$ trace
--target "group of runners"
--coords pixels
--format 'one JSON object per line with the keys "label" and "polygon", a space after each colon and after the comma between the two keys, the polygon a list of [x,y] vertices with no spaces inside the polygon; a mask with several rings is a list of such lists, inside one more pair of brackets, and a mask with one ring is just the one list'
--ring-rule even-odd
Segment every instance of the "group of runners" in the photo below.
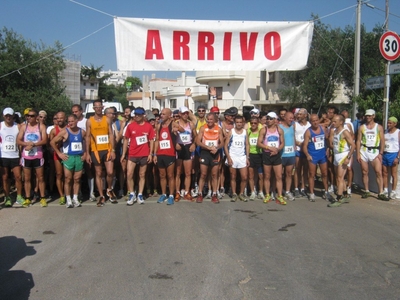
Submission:
{"label": "group of runners", "polygon": [[[135,203],[143,204],[148,196],[158,197],[158,203],[166,202],[169,206],[181,200],[202,203],[205,197],[217,204],[226,192],[226,186],[230,187],[229,193],[233,202],[260,199],[265,203],[272,201],[282,205],[301,197],[306,197],[313,202],[316,198],[314,189],[316,176],[321,176],[323,186],[322,197],[329,202],[328,207],[337,207],[349,201],[353,179],[352,161],[354,157],[361,165],[364,188],[363,198],[370,197],[367,165],[371,164],[376,175],[379,199],[386,200],[397,197],[396,193],[400,135],[395,117],[389,118],[387,131],[374,121],[375,113],[372,109],[367,110],[362,122],[353,124],[348,117],[348,111],[338,112],[335,107],[330,107],[322,118],[315,114],[309,115],[305,109],[271,111],[261,113],[257,108],[251,109],[249,121],[240,115],[236,107],[227,108],[221,115],[216,103],[216,90],[210,87],[210,95],[215,101],[208,114],[204,105],[197,106],[196,115],[187,107],[192,90],[186,89],[185,105],[174,111],[168,108],[150,111],[142,108],[127,107],[121,117],[114,107],[104,109],[101,99],[93,102],[94,115],[85,119],[81,105],[73,105],[70,113],[59,112],[53,117],[54,126],[46,127],[46,112],[29,108],[24,111],[24,122],[17,122],[14,110],[8,107],[3,110],[4,121],[0,123],[1,153],[1,167],[5,207],[18,206],[27,207],[38,201],[42,207],[47,207],[46,190],[56,186],[59,196],[59,203],[69,208],[81,206],[81,193],[82,173],[86,175],[89,198],[99,207],[103,207],[107,200],[114,204],[124,197],[129,206]],[[10,176],[12,172],[17,195],[14,202],[10,196]],[[114,191],[117,181],[119,186],[118,197]],[[392,187],[388,187],[388,177],[392,177]]]}

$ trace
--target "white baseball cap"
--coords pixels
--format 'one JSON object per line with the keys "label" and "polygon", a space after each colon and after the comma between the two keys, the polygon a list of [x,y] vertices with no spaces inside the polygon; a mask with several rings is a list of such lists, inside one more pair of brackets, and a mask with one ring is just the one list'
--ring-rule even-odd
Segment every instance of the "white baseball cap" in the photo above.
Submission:
{"label": "white baseball cap", "polygon": [[184,113],[189,111],[189,109],[187,107],[183,106],[179,108],[180,113]]}
{"label": "white baseball cap", "polygon": [[250,113],[259,114],[260,112],[257,108],[253,108],[250,112]]}
{"label": "white baseball cap", "polygon": [[3,114],[4,116],[7,115],[14,115],[14,110],[12,108],[8,107],[3,110]]}
{"label": "white baseball cap", "polygon": [[278,119],[278,117],[276,113],[274,112],[270,112],[266,115],[269,117],[276,119]]}
{"label": "white baseball cap", "polygon": [[375,115],[375,110],[371,109],[367,109],[365,113],[365,116]]}

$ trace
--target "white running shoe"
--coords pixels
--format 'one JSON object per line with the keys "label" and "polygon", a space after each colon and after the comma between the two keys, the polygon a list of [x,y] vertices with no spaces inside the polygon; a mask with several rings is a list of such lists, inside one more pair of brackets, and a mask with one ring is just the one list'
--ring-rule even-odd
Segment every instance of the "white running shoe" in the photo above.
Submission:
{"label": "white running shoe", "polygon": [[254,201],[256,197],[256,195],[254,191],[253,191],[250,196],[249,199],[252,201]]}
{"label": "white running shoe", "polygon": [[207,194],[206,197],[206,199],[211,199],[211,195],[212,197],[211,193],[211,189],[210,189]]}
{"label": "white running shoe", "polygon": [[259,192],[258,194],[258,198],[262,200],[264,200],[265,196],[264,196],[263,192]]}
{"label": "white running shoe", "polygon": [[79,200],[75,199],[72,199],[73,205],[73,207],[81,207],[81,202],[80,204]]}

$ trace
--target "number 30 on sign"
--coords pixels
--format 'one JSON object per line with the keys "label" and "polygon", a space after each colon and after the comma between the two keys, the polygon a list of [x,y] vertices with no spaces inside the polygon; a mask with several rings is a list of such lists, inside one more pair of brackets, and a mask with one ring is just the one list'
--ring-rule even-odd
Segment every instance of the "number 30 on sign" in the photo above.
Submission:
{"label": "number 30 on sign", "polygon": [[400,55],[400,38],[397,33],[390,31],[386,31],[381,37],[379,43],[379,48],[382,55],[385,59],[389,61],[393,61],[397,59]]}

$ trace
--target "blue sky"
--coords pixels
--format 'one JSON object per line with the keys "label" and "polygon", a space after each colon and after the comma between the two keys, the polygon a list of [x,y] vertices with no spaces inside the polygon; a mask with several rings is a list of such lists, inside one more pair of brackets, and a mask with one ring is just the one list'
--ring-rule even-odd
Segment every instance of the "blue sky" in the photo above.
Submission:
{"label": "blue sky", "polygon": [[[116,62],[113,24],[106,26],[113,22],[113,18],[68,0],[1,0],[0,17],[0,26],[12,29],[25,38],[35,42],[43,41],[47,45],[53,45],[57,39],[64,46],[74,45],[65,50],[64,55],[80,60],[83,65],[103,66],[103,70],[116,70]],[[203,0],[199,1],[187,0],[180,0],[164,1],[160,0],[146,1],[118,0],[75,0],[84,5],[89,6],[113,16],[126,17],[174,19],[231,20],[280,21],[305,21],[310,19],[312,13],[322,17],[322,22],[329,25],[333,28],[339,27],[354,26],[356,18],[356,7],[348,8],[357,4],[357,0],[258,0],[212,0]],[[362,12],[362,21],[370,32],[376,24],[384,24],[385,12],[379,10],[385,10],[385,0],[372,0],[368,2],[379,9],[372,9],[363,5]],[[400,17],[390,16],[389,23],[389,29],[400,33]],[[390,13],[400,16],[400,0],[389,0]],[[176,77],[166,72],[156,72],[157,77]],[[133,71],[133,76],[140,76],[146,73]],[[92,33],[104,27],[105,28],[94,34]],[[76,42],[89,35],[89,37],[79,42]]]}

